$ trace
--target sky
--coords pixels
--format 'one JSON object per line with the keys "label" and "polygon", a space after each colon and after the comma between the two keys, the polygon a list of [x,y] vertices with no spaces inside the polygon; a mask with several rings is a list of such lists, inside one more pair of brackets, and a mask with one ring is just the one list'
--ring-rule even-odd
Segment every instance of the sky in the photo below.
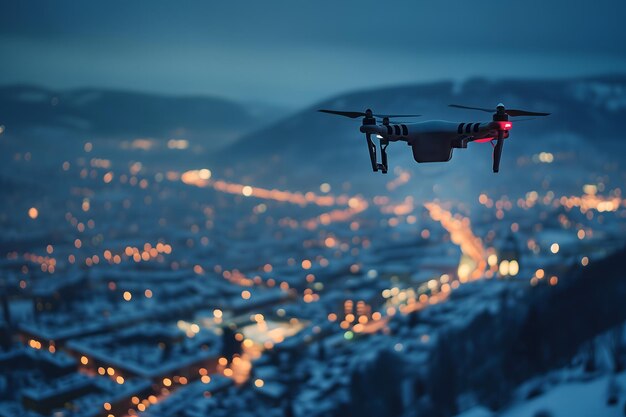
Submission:
{"label": "sky", "polygon": [[626,72],[626,31],[623,26],[626,15],[626,2],[617,0],[537,0],[498,2],[482,0],[415,0],[409,1],[331,0],[202,1],[126,0],[95,1],[61,0],[49,1],[19,0],[0,3],[0,84],[27,83],[58,89],[85,87],[101,87],[183,95],[214,95],[247,102],[259,102],[291,107],[300,107],[342,92],[369,87],[447,79],[460,80],[475,76],[500,78],[511,77],[548,78]]}

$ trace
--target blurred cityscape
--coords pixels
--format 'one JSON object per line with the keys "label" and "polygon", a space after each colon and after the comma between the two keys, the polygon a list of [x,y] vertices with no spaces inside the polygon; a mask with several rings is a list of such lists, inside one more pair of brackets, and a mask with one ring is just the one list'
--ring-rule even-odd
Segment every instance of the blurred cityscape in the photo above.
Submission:
{"label": "blurred cityscape", "polygon": [[[153,132],[144,137],[119,132],[87,130],[79,121],[89,113],[69,114],[96,102],[106,93],[90,91],[70,95],[31,88],[4,89],[0,118],[0,292],[0,417],[183,416],[444,416],[539,415],[533,407],[568,406],[568,401],[523,404],[552,395],[577,396],[568,386],[586,383],[585,393],[601,392],[596,399],[585,399],[592,413],[620,412],[624,399],[617,387],[625,383],[626,343],[620,330],[625,319],[623,269],[626,239],[623,153],[605,151],[570,135],[548,132],[543,136],[525,133],[521,123],[506,145],[504,167],[496,180],[490,171],[488,145],[441,166],[418,166],[394,152],[389,176],[375,176],[369,171],[365,145],[354,124],[328,131],[331,122],[309,109],[265,125],[252,117],[231,132],[234,144],[215,150],[202,129]],[[625,82],[601,79],[563,85],[573,97],[610,95],[593,109],[615,102],[612,114],[585,127],[591,131],[623,122]],[[331,103],[358,105],[369,97],[394,110],[425,107],[425,103],[402,102],[393,89],[331,99]],[[322,130],[347,150],[298,148],[302,159],[285,161],[284,146]],[[550,107],[575,100],[538,98]],[[322,160],[328,157],[344,158],[345,165]],[[533,84],[520,83],[517,89],[532,91]],[[237,145],[250,150],[240,160]],[[509,100],[526,103],[530,100],[521,95]],[[18,119],[22,114],[46,120]],[[612,141],[613,151],[624,146]]]}

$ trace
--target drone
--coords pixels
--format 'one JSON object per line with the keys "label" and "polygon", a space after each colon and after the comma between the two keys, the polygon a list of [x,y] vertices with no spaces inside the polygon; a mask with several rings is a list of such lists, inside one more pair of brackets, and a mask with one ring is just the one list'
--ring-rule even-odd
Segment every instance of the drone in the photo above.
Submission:
{"label": "drone", "polygon": [[[551,114],[524,110],[508,109],[501,102],[494,110],[486,108],[473,107],[451,104],[450,107],[493,113],[492,121],[482,122],[461,123],[438,120],[431,120],[417,123],[397,121],[391,123],[390,119],[401,118],[412,118],[421,116],[417,114],[394,115],[390,114],[374,114],[370,108],[364,112],[352,111],[343,111],[322,109],[317,111],[355,119],[363,116],[360,132],[365,134],[373,172],[381,171],[385,175],[388,170],[388,163],[386,149],[390,142],[406,142],[412,149],[414,159],[417,163],[438,162],[448,162],[452,157],[452,153],[455,148],[466,149],[469,142],[485,143],[490,142],[493,147],[493,173],[499,172],[500,162],[505,138],[509,138],[509,133],[512,128],[512,123],[508,117],[529,116],[533,117],[546,116]],[[377,150],[372,138],[373,134],[379,139],[381,162],[377,162]]]}

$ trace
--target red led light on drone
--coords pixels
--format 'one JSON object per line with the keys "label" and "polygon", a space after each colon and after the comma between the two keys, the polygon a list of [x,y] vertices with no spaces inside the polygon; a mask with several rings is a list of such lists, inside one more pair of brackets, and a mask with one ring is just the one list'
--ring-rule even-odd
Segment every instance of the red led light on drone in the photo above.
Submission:
{"label": "red led light on drone", "polygon": [[491,141],[495,139],[494,137],[488,137],[486,138],[478,139],[473,142],[480,143],[486,143]]}
{"label": "red led light on drone", "polygon": [[507,121],[508,122],[502,122],[501,124],[501,128],[504,130],[510,130],[512,127],[512,123]]}

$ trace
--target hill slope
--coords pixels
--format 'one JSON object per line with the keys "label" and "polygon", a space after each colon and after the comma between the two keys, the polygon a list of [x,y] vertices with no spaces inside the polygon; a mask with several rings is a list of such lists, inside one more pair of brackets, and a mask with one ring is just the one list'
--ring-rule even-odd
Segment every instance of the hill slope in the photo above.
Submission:
{"label": "hill slope", "polygon": [[62,129],[69,132],[104,137],[151,137],[163,139],[178,137],[207,140],[214,139],[226,143],[244,133],[261,126],[264,121],[259,114],[258,107],[252,108],[225,99],[210,97],[180,97],[134,92],[100,89],[84,89],[64,91],[56,91],[34,86],[17,85],[0,87],[0,123],[13,132],[44,128]]}

